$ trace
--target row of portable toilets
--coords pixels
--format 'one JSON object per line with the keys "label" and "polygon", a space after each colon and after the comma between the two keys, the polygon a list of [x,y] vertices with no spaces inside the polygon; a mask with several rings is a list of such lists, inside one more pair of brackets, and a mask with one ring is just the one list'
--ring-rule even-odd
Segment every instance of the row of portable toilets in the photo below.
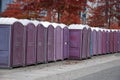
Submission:
{"label": "row of portable toilets", "polygon": [[89,27],[86,25],[80,25],[76,24],[67,26],[63,24],[51,23],[46,22],[42,22],[26,20],[21,20],[10,18],[1,18],[0,21],[0,67],[3,68],[9,68],[26,66],[35,64],[52,62],[60,60],[71,59],[75,59],[79,60],[91,58],[92,56],[97,55],[111,53],[115,53],[120,51],[120,31],[118,30],[114,30],[97,28],[93,28]]}

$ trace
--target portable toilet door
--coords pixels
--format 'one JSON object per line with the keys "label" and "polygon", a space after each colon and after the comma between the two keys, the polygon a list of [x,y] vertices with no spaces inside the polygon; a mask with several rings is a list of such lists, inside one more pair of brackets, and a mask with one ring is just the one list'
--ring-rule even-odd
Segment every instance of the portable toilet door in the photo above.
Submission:
{"label": "portable toilet door", "polygon": [[107,37],[106,43],[106,47],[107,53],[110,53],[109,49],[110,45],[109,38],[109,32],[107,30],[106,34],[107,34],[106,38]]}
{"label": "portable toilet door", "polygon": [[51,25],[49,25],[47,29],[47,60],[48,62],[53,61],[54,61],[54,27]]}
{"label": "portable toilet door", "polygon": [[118,47],[119,43],[118,38],[118,31],[116,31],[116,36],[117,40],[116,45],[116,52],[118,52]]}
{"label": "portable toilet door", "polygon": [[26,55],[26,62],[25,60],[26,65],[29,65],[36,64],[36,28],[34,24],[32,23],[28,23],[25,28],[26,34],[26,52],[25,50],[26,54],[25,57]]}
{"label": "portable toilet door", "polygon": [[90,56],[93,56],[93,31],[91,29],[90,41]]}
{"label": "portable toilet door", "polygon": [[118,39],[117,34],[118,36],[118,31],[116,31],[116,52],[118,52]]}
{"label": "portable toilet door", "polygon": [[98,48],[97,43],[97,31],[95,30],[93,30],[93,55],[97,55],[97,46]]}
{"label": "portable toilet door", "polygon": [[114,32],[110,31],[110,52],[113,53],[114,51],[114,46],[113,48],[114,44],[113,40],[114,36],[113,38],[113,33]]}
{"label": "portable toilet door", "polygon": [[115,51],[116,45],[115,47],[116,41],[115,43],[116,39],[116,32],[114,30],[113,35],[113,53],[115,53]]}
{"label": "portable toilet door", "polygon": [[88,44],[87,39],[88,41],[88,33],[87,35],[88,31],[86,28],[83,28],[82,35],[82,40],[83,38],[82,43],[82,59],[86,59],[87,57]]}
{"label": "portable toilet door", "polygon": [[69,46],[69,59],[82,59],[81,55],[82,49],[82,29],[70,29],[69,32],[69,43],[70,41]]}
{"label": "portable toilet door", "polygon": [[63,43],[62,45],[63,41],[63,31],[61,27],[59,26],[58,25],[55,29],[54,36],[55,34],[54,39],[54,43],[55,41],[54,46],[54,50],[55,52],[54,51],[55,57],[55,61],[58,60],[63,60]]}
{"label": "portable toilet door", "polygon": [[3,68],[9,68],[21,66],[24,66],[24,27],[21,23],[17,22],[15,22],[15,23],[11,25],[1,24],[0,25],[0,67]]}
{"label": "portable toilet door", "polygon": [[68,59],[69,57],[69,29],[66,27],[64,27],[63,30],[63,57],[64,59]]}
{"label": "portable toilet door", "polygon": [[45,63],[46,61],[46,44],[47,34],[46,29],[42,24],[38,24],[37,27],[37,31],[36,36],[37,34],[36,41],[36,50],[37,48],[36,52],[37,58],[37,63]]}
{"label": "portable toilet door", "polygon": [[112,46],[113,48],[112,43],[113,45],[112,40],[112,31],[110,29],[109,36],[110,47],[109,48],[111,54],[112,52]]}
{"label": "portable toilet door", "polygon": [[120,31],[118,31],[118,52],[120,52]]}
{"label": "portable toilet door", "polygon": [[102,36],[102,54],[105,54],[105,47],[106,49],[105,44],[105,31],[103,29]]}
{"label": "portable toilet door", "polygon": [[104,53],[107,54],[107,35],[105,30],[104,35],[105,33],[105,38],[104,42],[105,46]]}
{"label": "portable toilet door", "polygon": [[90,43],[91,39],[91,29],[89,27],[87,34],[87,58],[90,58],[91,57],[90,52],[90,47],[91,41]]}
{"label": "portable toilet door", "polygon": [[102,31],[100,29],[98,32],[98,54],[101,54],[102,52]]}
{"label": "portable toilet door", "polygon": [[116,39],[116,31],[113,31],[113,53],[115,53],[116,47],[116,41],[115,43]]}
{"label": "portable toilet door", "polygon": [[117,50],[117,31],[114,31],[114,51],[116,54]]}

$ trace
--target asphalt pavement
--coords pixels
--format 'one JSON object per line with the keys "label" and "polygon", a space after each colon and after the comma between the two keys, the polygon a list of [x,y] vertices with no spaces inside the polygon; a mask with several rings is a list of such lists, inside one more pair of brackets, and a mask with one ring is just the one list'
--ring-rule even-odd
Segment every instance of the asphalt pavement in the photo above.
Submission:
{"label": "asphalt pavement", "polygon": [[109,68],[95,73],[87,75],[83,77],[81,77],[77,79],[74,80],[120,80],[120,66],[114,66],[116,67]]}

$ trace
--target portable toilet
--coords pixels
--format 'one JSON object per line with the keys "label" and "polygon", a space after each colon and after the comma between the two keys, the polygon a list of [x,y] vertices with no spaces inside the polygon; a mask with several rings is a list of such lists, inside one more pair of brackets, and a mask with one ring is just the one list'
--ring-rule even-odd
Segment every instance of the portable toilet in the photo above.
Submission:
{"label": "portable toilet", "polygon": [[92,35],[93,40],[92,38],[93,42],[93,49],[92,52],[93,50],[93,55],[97,55],[97,50],[98,46],[97,39],[97,31],[95,30],[93,30]]}
{"label": "portable toilet", "polygon": [[102,31],[100,29],[98,32],[98,54],[102,54]]}
{"label": "portable toilet", "polygon": [[120,52],[120,31],[118,31],[118,52]]}
{"label": "portable toilet", "polygon": [[68,59],[69,57],[69,31],[68,27],[64,27],[63,30],[63,57],[64,59]]}
{"label": "portable toilet", "polygon": [[88,31],[87,36],[88,34],[87,39],[87,58],[90,58],[91,56],[90,52],[91,46],[91,28],[88,28]]}
{"label": "portable toilet", "polygon": [[47,61],[49,61],[47,62],[54,61],[54,55],[55,57],[54,52],[54,29],[53,25],[49,25],[47,28],[47,55],[46,53],[47,57]]}
{"label": "portable toilet", "polygon": [[29,23],[25,26],[26,34],[26,62],[25,60],[27,66],[28,65],[36,64],[36,28],[34,24],[33,23]]}
{"label": "portable toilet", "polygon": [[106,45],[107,53],[110,53],[110,48],[109,50],[110,46],[110,42],[109,37],[110,32],[109,31],[105,32],[107,33],[107,38]]}
{"label": "portable toilet", "polygon": [[87,58],[88,50],[88,29],[87,28],[83,28],[82,33],[82,59],[86,59]]}
{"label": "portable toilet", "polygon": [[36,40],[36,51],[37,59],[37,63],[46,63],[47,62],[46,60],[47,56],[46,58],[47,53],[46,55],[47,48],[46,44],[47,46],[46,42],[47,44],[47,32],[45,27],[43,26],[45,25],[39,24],[37,26],[37,30],[36,37],[37,35]]}
{"label": "portable toilet", "polygon": [[73,24],[69,26],[69,59],[82,59],[82,31],[84,27],[80,25],[74,24]]}
{"label": "portable toilet", "polygon": [[24,51],[25,53],[24,38],[24,27],[20,22],[16,22],[17,20],[18,19],[8,18],[2,18],[2,21],[0,17],[0,67],[3,68],[9,68],[21,66],[24,66],[25,62],[24,64],[25,55]]}
{"label": "portable toilet", "polygon": [[109,36],[110,40],[110,53],[113,53],[114,51],[114,44],[113,37],[114,39],[113,32],[111,29],[110,34],[110,38]]}
{"label": "portable toilet", "polygon": [[61,27],[59,26],[58,25],[55,29],[55,33],[54,31],[55,35],[54,33],[55,37],[54,35],[54,42],[56,43],[54,43],[55,57],[55,61],[58,60],[63,60],[63,31]]}

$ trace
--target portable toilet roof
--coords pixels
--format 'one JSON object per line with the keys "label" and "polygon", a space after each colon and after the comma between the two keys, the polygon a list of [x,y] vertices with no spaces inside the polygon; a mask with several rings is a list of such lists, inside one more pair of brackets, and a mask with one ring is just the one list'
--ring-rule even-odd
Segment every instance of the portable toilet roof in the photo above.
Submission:
{"label": "portable toilet roof", "polygon": [[29,21],[32,22],[36,27],[39,23],[40,25],[40,21],[34,20]]}
{"label": "portable toilet roof", "polygon": [[18,21],[24,25],[25,26],[29,23],[31,23],[30,20],[26,19],[19,19]]}
{"label": "portable toilet roof", "polygon": [[45,27],[47,28],[50,24],[51,26],[51,23],[46,21],[40,21],[40,25],[41,24]]}
{"label": "portable toilet roof", "polygon": [[67,25],[61,23],[59,24],[61,28],[67,27]]}
{"label": "portable toilet roof", "polygon": [[18,19],[14,18],[0,18],[0,24],[12,25],[14,22],[18,21]]}
{"label": "portable toilet roof", "polygon": [[70,24],[68,28],[71,29],[78,29],[89,28],[84,25],[78,24],[71,24],[71,26]]}

